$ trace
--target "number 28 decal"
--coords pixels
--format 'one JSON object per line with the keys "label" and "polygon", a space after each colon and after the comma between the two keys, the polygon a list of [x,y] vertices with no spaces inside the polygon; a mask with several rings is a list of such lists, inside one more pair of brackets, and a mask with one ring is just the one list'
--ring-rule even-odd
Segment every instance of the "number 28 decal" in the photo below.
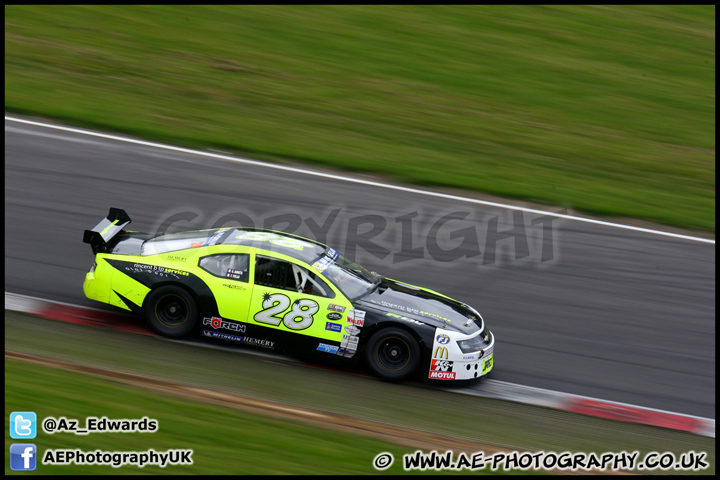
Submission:
{"label": "number 28 decal", "polygon": [[[317,302],[309,299],[298,299],[291,303],[290,298],[282,294],[272,294],[264,293],[262,305],[263,309],[254,316],[254,320],[261,323],[277,326],[282,322],[289,328],[293,330],[302,330],[311,326],[313,322],[313,316],[319,309]],[[291,306],[290,310],[282,316],[281,315]]]}

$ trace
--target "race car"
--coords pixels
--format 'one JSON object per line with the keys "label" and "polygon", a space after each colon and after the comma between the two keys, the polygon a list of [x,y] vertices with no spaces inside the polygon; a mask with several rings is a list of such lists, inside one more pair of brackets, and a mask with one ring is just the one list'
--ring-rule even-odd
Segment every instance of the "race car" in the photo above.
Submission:
{"label": "race car", "polygon": [[388,382],[414,379],[451,381],[474,380],[487,375],[493,368],[494,337],[477,311],[470,306],[434,291],[390,279],[368,270],[323,244],[303,237],[272,230],[237,227],[216,228],[158,235],[123,230],[132,221],[124,210],[111,207],[108,216],[92,229],[84,232],[83,241],[91,246],[96,260],[85,278],[83,288],[88,298],[142,315],[157,334],[175,338],[195,334],[219,340],[323,360],[332,359],[342,364],[363,359],[373,373]]}

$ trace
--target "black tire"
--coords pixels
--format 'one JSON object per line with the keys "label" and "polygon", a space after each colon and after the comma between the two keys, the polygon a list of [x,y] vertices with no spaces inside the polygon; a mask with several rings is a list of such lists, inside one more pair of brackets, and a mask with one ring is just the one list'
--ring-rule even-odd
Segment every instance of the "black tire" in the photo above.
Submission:
{"label": "black tire", "polygon": [[173,338],[178,338],[186,335],[191,332],[197,323],[198,315],[198,308],[192,295],[182,288],[175,286],[163,286],[149,293],[143,305],[145,317],[153,330],[162,335]]}
{"label": "black tire", "polygon": [[407,380],[415,374],[421,362],[420,348],[416,339],[409,333],[401,328],[389,327],[380,330],[373,334],[368,343],[365,353],[365,357],[371,371],[385,381],[397,382]]}

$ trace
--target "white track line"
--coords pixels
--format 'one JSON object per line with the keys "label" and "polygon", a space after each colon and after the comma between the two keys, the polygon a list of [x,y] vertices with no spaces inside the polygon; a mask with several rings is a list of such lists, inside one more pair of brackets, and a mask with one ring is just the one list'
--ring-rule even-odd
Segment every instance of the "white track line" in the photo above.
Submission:
{"label": "white track line", "polygon": [[676,238],[706,243],[715,244],[715,240],[621,224],[581,217],[511,205],[423,190],[332,174],[275,164],[244,158],[230,156],[156,143],[85,130],[49,124],[5,116],[5,120],[86,135],[151,147],[231,161],[264,167],[360,184],[452,200],[526,212],[611,227]]}

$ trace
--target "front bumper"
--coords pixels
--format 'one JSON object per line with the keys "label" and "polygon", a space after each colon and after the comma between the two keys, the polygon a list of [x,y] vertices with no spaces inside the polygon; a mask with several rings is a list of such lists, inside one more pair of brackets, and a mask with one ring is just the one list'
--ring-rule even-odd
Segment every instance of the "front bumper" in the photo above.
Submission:
{"label": "front bumper", "polygon": [[494,335],[490,332],[490,343],[480,351],[465,353],[460,350],[455,341],[450,341],[442,343],[447,335],[442,332],[435,338],[428,376],[428,380],[472,380],[488,374],[494,366]]}

